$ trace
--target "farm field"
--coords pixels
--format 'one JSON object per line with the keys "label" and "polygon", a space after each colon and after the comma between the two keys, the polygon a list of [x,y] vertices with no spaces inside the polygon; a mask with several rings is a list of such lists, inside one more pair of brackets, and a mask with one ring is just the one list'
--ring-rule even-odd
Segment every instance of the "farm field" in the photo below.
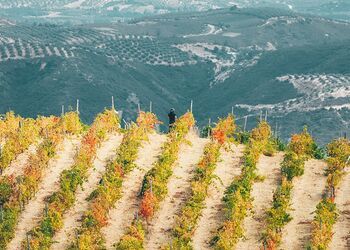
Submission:
{"label": "farm field", "polygon": [[[319,147],[305,128],[292,135],[288,145],[275,138],[270,126],[266,121],[260,120],[254,129],[246,132],[237,125],[232,114],[219,120],[211,126],[199,131],[192,113],[188,112],[178,118],[172,130],[166,134],[162,134],[155,129],[160,122],[154,113],[140,111],[136,120],[123,129],[117,112],[112,108],[99,113],[90,126],[81,123],[78,112],[68,112],[59,117],[39,117],[35,119],[27,119],[8,112],[0,122],[1,162],[0,191],[0,249],[199,249],[350,249],[350,197],[349,177],[350,141],[344,138],[335,139],[324,147]],[[13,138],[21,142],[16,144]]]}

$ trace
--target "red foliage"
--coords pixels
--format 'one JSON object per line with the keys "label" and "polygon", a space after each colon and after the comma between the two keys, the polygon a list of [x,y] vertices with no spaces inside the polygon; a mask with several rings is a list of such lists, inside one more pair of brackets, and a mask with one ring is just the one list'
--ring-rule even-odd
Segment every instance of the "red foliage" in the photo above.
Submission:
{"label": "red foliage", "polygon": [[97,221],[99,226],[102,227],[107,225],[108,223],[108,218],[107,216],[105,207],[103,206],[103,202],[97,199],[92,205],[92,208],[91,208],[94,219]]}
{"label": "red foliage", "polygon": [[218,123],[214,129],[213,128],[212,135],[213,139],[217,141],[218,143],[222,145],[226,143],[229,139],[229,138],[233,136],[233,134],[235,131],[236,126],[234,122],[234,117],[231,115],[230,115],[225,119],[220,119]]}
{"label": "red foliage", "polygon": [[84,137],[82,143],[85,146],[87,146],[89,152],[92,154],[94,153],[96,148],[97,142],[97,137],[94,129],[91,129]]}
{"label": "red foliage", "polygon": [[124,177],[124,172],[121,165],[117,163],[115,163],[114,168],[114,173],[120,174],[118,175],[116,176]]}
{"label": "red foliage", "polygon": [[218,141],[219,144],[224,144],[226,140],[226,136],[224,131],[220,130],[214,130],[212,133],[212,135],[213,139]]}
{"label": "red foliage", "polygon": [[157,199],[154,194],[149,191],[147,191],[144,195],[142,201],[141,200],[140,212],[143,217],[147,220],[153,216]]}

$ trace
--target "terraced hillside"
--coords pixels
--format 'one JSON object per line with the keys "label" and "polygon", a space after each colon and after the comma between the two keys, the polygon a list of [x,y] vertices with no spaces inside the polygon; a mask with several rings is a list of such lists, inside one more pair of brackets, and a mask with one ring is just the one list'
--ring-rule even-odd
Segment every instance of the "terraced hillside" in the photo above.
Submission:
{"label": "terraced hillside", "polygon": [[[341,161],[350,157],[350,141],[338,138],[327,146],[328,154],[322,156],[307,131],[292,135],[291,143],[284,149],[281,144],[277,146],[268,123],[262,121],[250,132],[245,134],[246,139],[242,145],[240,130],[236,125],[232,115],[218,121],[212,129],[211,137],[203,138],[199,137],[191,112],[179,117],[172,133],[159,135],[153,128],[159,122],[153,113],[140,112],[135,124],[124,131],[120,130],[119,121],[114,110],[107,110],[97,117],[89,129],[82,130],[77,113],[71,112],[61,118],[55,118],[55,122],[63,136],[55,150],[55,155],[49,159],[39,178],[35,190],[20,206],[16,217],[11,217],[9,211],[16,203],[17,193],[24,195],[31,180],[25,178],[35,170],[30,165],[35,157],[42,160],[43,156],[31,148],[12,163],[7,172],[3,172],[0,178],[1,208],[0,244],[3,249],[38,249],[42,248],[73,249],[95,249],[101,247],[109,249],[180,249],[185,246],[195,249],[262,249],[266,243],[262,239],[274,214],[268,212],[270,207],[276,202],[277,192],[286,179],[286,174],[297,173],[291,184],[290,195],[285,196],[289,201],[283,206],[288,216],[279,241],[272,245],[269,240],[269,249],[277,249],[280,243],[283,249],[300,249],[311,244],[314,248],[324,240],[329,249],[347,249],[350,230],[346,207],[350,202],[348,191],[348,161],[346,161],[339,182],[334,183],[335,194],[324,192],[333,183],[326,180],[324,173],[331,174]],[[331,230],[331,241],[314,237],[318,223],[315,212],[321,200],[333,203],[339,213],[333,227],[329,213],[323,217],[324,227]],[[239,189],[240,181],[251,182],[251,188]],[[1,128],[10,128],[8,117],[0,123]],[[11,130],[5,129],[1,139],[6,139]],[[91,157],[86,166],[80,163],[85,157]],[[15,175],[24,177],[22,182],[13,181]],[[245,175],[251,170],[257,175]],[[292,151],[294,162],[289,162]],[[228,226],[235,220],[236,227]],[[60,203],[55,203],[55,199],[60,199]],[[239,208],[232,216],[235,207]],[[48,140],[44,133],[43,140]]]}
{"label": "terraced hillside", "polygon": [[233,8],[203,12],[169,14],[108,24],[56,25],[45,23],[16,22],[3,19],[0,28],[0,111],[5,112],[11,107],[26,116],[47,115],[60,112],[62,104],[68,107],[80,99],[82,118],[88,122],[104,106],[104,102],[114,95],[123,112],[123,118],[127,121],[135,118],[138,104],[148,107],[151,100],[154,110],[164,119],[169,108],[174,107],[180,112],[186,112],[190,100],[194,100],[194,110],[200,125],[205,125],[208,119],[224,115],[233,108],[241,119],[239,123],[244,124],[244,116],[248,116],[248,128],[253,128],[256,117],[267,112],[269,121],[277,128],[282,138],[287,139],[296,127],[308,126],[320,142],[324,143],[349,129],[349,68],[349,53],[348,46],[350,26],[347,22],[341,22],[319,17],[307,16],[284,10],[264,8],[256,9],[237,9]]}

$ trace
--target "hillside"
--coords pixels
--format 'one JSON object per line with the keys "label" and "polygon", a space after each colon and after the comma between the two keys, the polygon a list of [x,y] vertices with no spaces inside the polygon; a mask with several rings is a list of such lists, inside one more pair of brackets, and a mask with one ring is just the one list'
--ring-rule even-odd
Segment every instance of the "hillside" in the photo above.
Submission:
{"label": "hillside", "polygon": [[267,111],[269,121],[280,130],[281,137],[286,139],[295,128],[307,124],[319,142],[326,142],[348,129],[349,71],[349,50],[350,24],[316,17],[299,15],[292,12],[267,8],[219,10],[186,14],[171,14],[134,20],[126,23],[64,26],[45,24],[28,24],[3,21],[0,32],[0,113],[12,108],[25,115],[60,113],[62,105],[74,105],[76,99],[80,99],[83,120],[87,121],[102,108],[109,105],[110,96],[115,96],[118,107],[123,110],[126,120],[135,117],[138,104],[149,107],[149,100],[153,102],[155,111],[165,121],[168,109],[174,106],[179,113],[187,110],[190,100],[194,99],[194,111],[201,126],[209,119],[224,115],[233,108],[239,118],[248,114],[248,128],[254,126],[257,117]]}

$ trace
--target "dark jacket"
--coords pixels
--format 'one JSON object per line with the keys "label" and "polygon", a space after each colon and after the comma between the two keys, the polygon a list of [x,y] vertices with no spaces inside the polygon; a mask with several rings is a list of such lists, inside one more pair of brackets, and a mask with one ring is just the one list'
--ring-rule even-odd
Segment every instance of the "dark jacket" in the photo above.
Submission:
{"label": "dark jacket", "polygon": [[168,115],[169,119],[169,125],[171,125],[175,123],[176,119],[176,117],[177,117],[175,112],[171,111]]}

